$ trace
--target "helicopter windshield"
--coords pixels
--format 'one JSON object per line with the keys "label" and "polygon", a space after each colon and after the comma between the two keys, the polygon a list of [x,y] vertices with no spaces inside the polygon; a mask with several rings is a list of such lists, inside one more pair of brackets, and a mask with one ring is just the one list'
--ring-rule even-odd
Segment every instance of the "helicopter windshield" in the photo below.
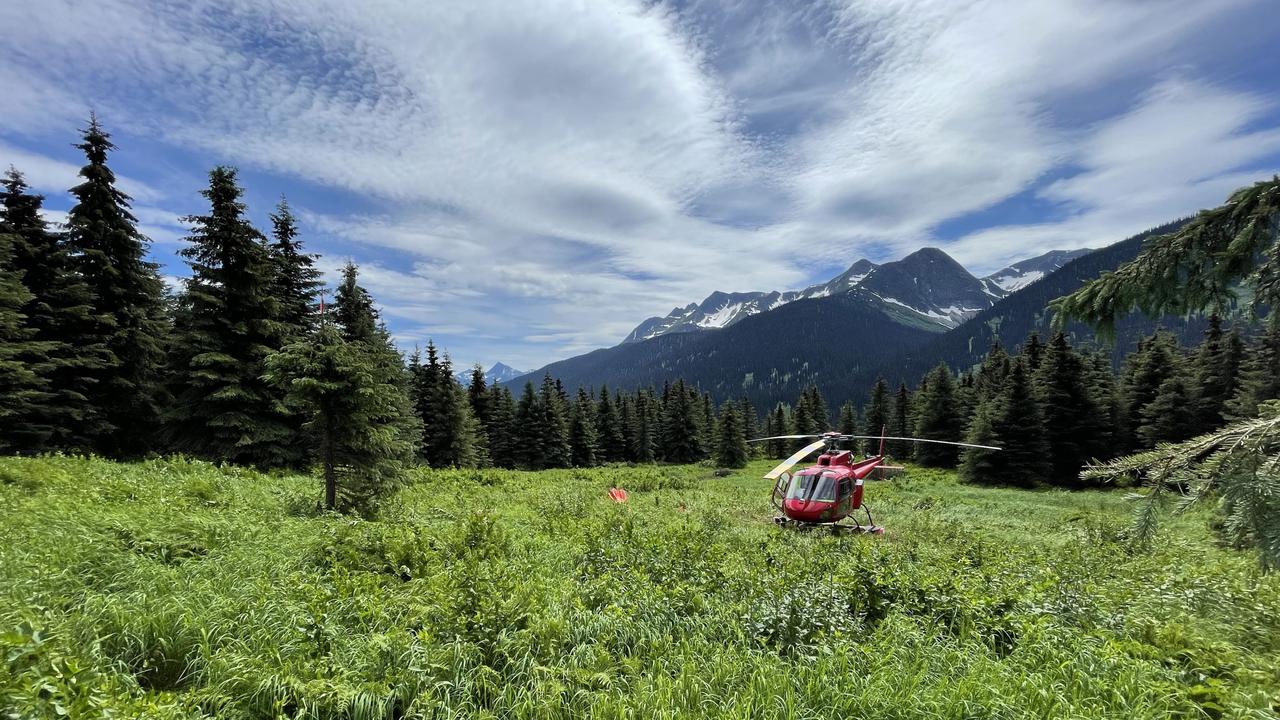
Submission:
{"label": "helicopter windshield", "polygon": [[803,473],[795,475],[788,493],[788,499],[831,502],[835,500],[836,473],[832,471],[826,471],[809,474]]}

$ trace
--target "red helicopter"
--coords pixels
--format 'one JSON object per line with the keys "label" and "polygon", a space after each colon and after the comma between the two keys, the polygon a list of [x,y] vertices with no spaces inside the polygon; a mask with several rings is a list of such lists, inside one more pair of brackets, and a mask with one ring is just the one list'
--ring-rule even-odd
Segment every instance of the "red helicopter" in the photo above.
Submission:
{"label": "red helicopter", "polygon": [[[848,435],[832,431],[819,435],[788,435],[754,439],[749,442],[783,439],[820,438],[798,451],[765,475],[765,479],[775,480],[770,501],[782,514],[773,519],[781,526],[808,528],[827,526],[834,532],[849,531],[877,534],[883,534],[883,528],[874,524],[870,509],[863,501],[864,480],[885,462],[884,441],[891,440],[932,443],[997,451],[999,447],[918,438]],[[841,443],[855,439],[880,440],[879,453],[856,461],[850,450],[841,449]],[[815,465],[792,474],[786,471],[819,448],[823,450]],[[840,522],[860,508],[866,512],[868,525],[847,525]]]}

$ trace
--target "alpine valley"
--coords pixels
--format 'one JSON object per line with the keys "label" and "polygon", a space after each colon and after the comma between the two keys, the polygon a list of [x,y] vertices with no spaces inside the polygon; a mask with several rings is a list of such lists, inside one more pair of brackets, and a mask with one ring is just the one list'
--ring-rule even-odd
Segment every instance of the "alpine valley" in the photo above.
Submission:
{"label": "alpine valley", "polygon": [[[680,376],[720,400],[742,396],[761,408],[793,397],[810,383],[832,397],[858,397],[879,377],[912,383],[939,361],[960,372],[977,364],[993,342],[1021,342],[1030,331],[1048,332],[1046,302],[1135,257],[1146,238],[1174,230],[1186,221],[1176,221],[1099,250],[1056,250],[1021,261],[979,279],[939,248],[922,248],[901,259],[878,265],[863,258],[829,281],[799,290],[740,293],[714,292],[704,300],[643,321],[620,344],[556,362],[506,382],[515,389],[548,373],[570,387],[606,387],[622,390],[661,385]],[[1149,319],[1134,315],[1118,325],[1116,342],[1106,346],[1117,360],[1159,324],[1193,343],[1203,322],[1178,318]],[[1075,325],[1067,327],[1074,342],[1095,345],[1091,330]]]}

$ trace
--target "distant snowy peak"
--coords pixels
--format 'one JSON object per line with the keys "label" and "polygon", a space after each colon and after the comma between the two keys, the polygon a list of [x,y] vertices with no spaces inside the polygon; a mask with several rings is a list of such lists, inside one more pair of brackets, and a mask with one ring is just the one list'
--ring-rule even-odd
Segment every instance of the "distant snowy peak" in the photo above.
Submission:
{"label": "distant snowy peak", "polygon": [[945,252],[936,248],[923,248],[897,261],[878,265],[862,258],[830,281],[798,290],[782,292],[713,293],[701,302],[674,309],[665,317],[651,317],[637,326],[623,342],[638,342],[669,334],[725,328],[751,316],[770,311],[797,300],[827,297],[856,290],[880,305],[885,313],[900,323],[941,332],[953,328],[995,303],[999,299],[1036,281],[1091,250],[1053,251],[1012,265],[982,279],[976,278]]}
{"label": "distant snowy peak", "polygon": [[[525,374],[525,372],[517,370],[503,363],[499,362],[493,365],[485,374],[486,385],[490,385],[503,383]],[[460,383],[465,386],[470,384],[472,372],[471,368],[457,373],[454,375]]]}
{"label": "distant snowy peak", "polygon": [[1050,274],[1069,262],[1092,251],[1092,249],[1083,248],[1074,250],[1055,250],[1030,259],[1021,261],[985,277],[982,281],[987,292],[997,298],[1022,289]]}
{"label": "distant snowy peak", "polygon": [[775,309],[796,300],[825,297],[849,291],[863,281],[876,265],[864,259],[855,263],[848,269],[828,282],[807,287],[803,290],[736,293],[714,292],[700,303],[693,303],[682,308],[674,308],[665,318],[651,317],[636,327],[623,342],[637,342],[672,333],[724,328],[750,316]]}

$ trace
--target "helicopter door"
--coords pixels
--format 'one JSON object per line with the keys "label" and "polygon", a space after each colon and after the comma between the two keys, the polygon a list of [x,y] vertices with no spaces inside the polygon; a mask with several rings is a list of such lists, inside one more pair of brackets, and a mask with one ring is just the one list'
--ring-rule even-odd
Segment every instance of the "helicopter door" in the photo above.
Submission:
{"label": "helicopter door", "polygon": [[845,515],[849,514],[852,510],[853,480],[849,477],[844,477],[839,480],[837,509],[838,513]]}

